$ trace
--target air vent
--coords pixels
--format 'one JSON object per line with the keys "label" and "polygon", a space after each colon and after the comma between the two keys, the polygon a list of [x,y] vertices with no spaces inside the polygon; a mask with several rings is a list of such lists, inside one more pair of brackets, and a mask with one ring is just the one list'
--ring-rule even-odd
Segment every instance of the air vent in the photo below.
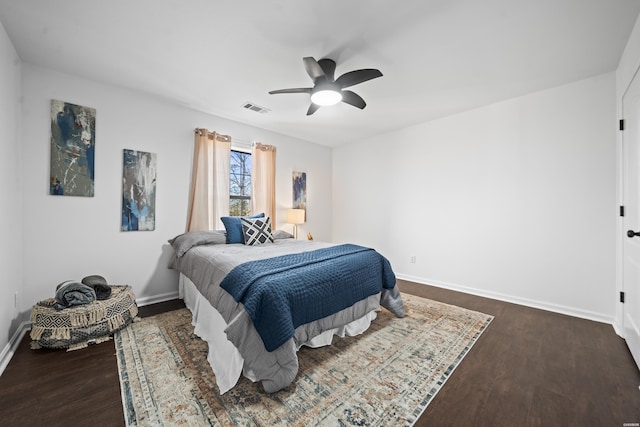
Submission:
{"label": "air vent", "polygon": [[253,103],[247,102],[243,104],[243,108],[256,112],[261,113],[261,114],[268,113],[270,110],[266,108]]}

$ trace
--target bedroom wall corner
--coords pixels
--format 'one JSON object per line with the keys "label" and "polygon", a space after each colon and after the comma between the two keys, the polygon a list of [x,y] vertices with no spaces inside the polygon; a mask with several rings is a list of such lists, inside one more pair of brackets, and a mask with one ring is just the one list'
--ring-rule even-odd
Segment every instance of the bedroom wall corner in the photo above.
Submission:
{"label": "bedroom wall corner", "polygon": [[3,190],[3,200],[0,212],[0,226],[2,237],[0,241],[0,270],[2,274],[0,285],[0,374],[4,369],[12,354],[23,326],[22,322],[28,318],[28,309],[24,302],[22,262],[23,251],[22,234],[23,223],[22,218],[21,170],[20,129],[21,95],[21,61],[1,22],[0,23],[0,135],[0,180]]}
{"label": "bedroom wall corner", "polygon": [[305,172],[307,181],[306,195],[307,205],[305,223],[297,226],[298,239],[306,239],[309,232],[317,241],[331,241],[332,235],[332,223],[331,219],[332,211],[332,148],[308,142],[281,136],[278,148],[276,185],[277,199],[277,228],[293,233],[293,226],[286,223],[286,211],[293,205],[293,189],[292,172]]}
{"label": "bedroom wall corner", "polygon": [[[398,275],[417,281],[536,306],[608,322],[613,321],[615,289],[615,74],[612,72],[435,120],[336,148],[334,152],[334,242],[350,241],[374,247],[389,259]],[[348,216],[336,215],[348,211]]]}

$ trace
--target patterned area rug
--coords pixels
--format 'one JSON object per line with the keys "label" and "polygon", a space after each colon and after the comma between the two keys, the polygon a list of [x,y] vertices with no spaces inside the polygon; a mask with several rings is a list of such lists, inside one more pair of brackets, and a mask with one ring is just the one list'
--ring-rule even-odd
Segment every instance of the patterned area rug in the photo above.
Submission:
{"label": "patterned area rug", "polygon": [[335,338],[332,346],[313,349],[303,347],[298,353],[300,369],[295,382],[284,390],[273,394],[266,394],[259,383],[253,383],[242,376],[235,388],[223,395],[219,394],[214,375],[207,361],[207,344],[194,334],[189,310],[183,309],[143,319],[116,334],[115,338],[125,418],[128,426],[164,426],[177,425],[200,426],[388,426],[413,425],[435,395],[492,320],[492,316],[410,295],[403,294],[407,316],[400,320],[384,309],[365,333],[357,337]]}

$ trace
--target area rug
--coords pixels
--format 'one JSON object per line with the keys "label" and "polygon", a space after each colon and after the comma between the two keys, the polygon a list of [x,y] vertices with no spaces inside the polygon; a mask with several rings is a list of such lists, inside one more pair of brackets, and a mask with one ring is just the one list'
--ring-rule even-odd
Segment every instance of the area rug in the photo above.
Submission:
{"label": "area rug", "polygon": [[383,309],[366,332],[358,337],[334,338],[333,345],[315,349],[303,347],[298,353],[300,369],[295,382],[281,392],[266,394],[259,383],[253,383],[242,377],[234,388],[223,395],[219,394],[214,375],[207,361],[207,344],[194,335],[190,312],[186,308],[143,319],[116,333],[115,338],[125,419],[128,426],[392,426],[412,426],[492,320],[492,316],[403,293],[407,317],[399,319]]}

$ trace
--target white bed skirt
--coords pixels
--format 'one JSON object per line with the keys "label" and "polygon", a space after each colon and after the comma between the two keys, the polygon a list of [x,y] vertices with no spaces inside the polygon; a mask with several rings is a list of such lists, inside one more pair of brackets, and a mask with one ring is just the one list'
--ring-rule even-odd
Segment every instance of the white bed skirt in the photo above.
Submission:
{"label": "white bed skirt", "polygon": [[[221,394],[225,393],[235,386],[241,374],[253,381],[257,381],[250,371],[243,369],[244,361],[237,348],[227,339],[225,331],[227,325],[222,317],[200,293],[192,281],[181,273],[179,281],[179,295],[193,315],[192,322],[195,328],[195,334],[207,342],[209,350],[207,359],[213,370]],[[303,345],[315,348],[331,344],[334,334],[341,337],[359,335],[368,329],[371,323],[376,317],[375,309],[362,317],[342,327],[326,331],[306,342],[296,344],[298,350]]]}

